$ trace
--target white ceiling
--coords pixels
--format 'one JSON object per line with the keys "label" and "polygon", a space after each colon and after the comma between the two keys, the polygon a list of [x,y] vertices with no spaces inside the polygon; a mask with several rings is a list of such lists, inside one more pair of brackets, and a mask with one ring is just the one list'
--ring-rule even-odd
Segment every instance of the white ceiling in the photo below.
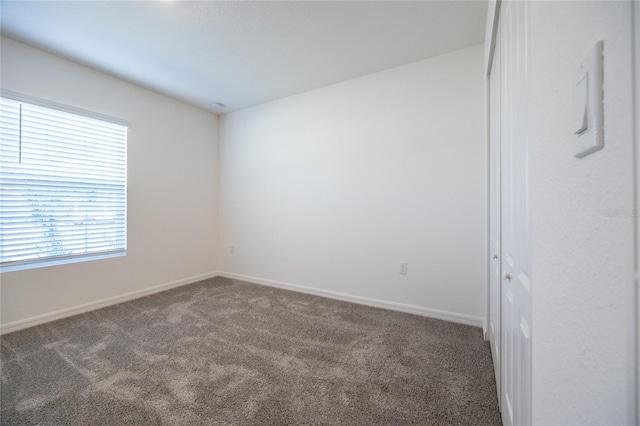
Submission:
{"label": "white ceiling", "polygon": [[320,1],[316,2],[127,1],[3,1],[1,5],[1,25],[3,34],[211,111],[210,102],[222,102],[228,106],[217,113],[229,112],[430,57],[484,42],[487,1],[347,2]]}

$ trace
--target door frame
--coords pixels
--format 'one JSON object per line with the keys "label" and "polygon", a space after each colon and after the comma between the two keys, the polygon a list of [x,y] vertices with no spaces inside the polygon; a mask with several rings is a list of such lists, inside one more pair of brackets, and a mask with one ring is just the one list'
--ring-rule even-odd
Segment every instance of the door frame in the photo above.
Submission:
{"label": "door frame", "polygon": [[485,78],[485,169],[486,173],[485,190],[485,209],[486,213],[485,228],[485,240],[486,244],[485,251],[485,314],[483,324],[483,335],[485,340],[489,340],[490,308],[490,280],[491,268],[490,226],[489,208],[491,199],[490,186],[490,150],[491,122],[490,99],[490,79],[495,49],[501,0],[490,0],[488,6],[485,40],[489,40],[489,44],[485,42],[484,62]]}
{"label": "door frame", "polygon": [[632,35],[633,63],[635,72],[632,76],[634,88],[633,93],[633,106],[634,112],[632,117],[634,129],[635,173],[634,185],[635,207],[635,275],[634,281],[635,293],[635,334],[635,358],[636,362],[635,369],[636,373],[635,382],[635,418],[636,424],[640,425],[640,212],[640,95],[640,42],[638,38],[640,35],[640,4],[634,1],[632,4]]}
{"label": "door frame", "polygon": [[[491,86],[490,81],[496,44],[499,20],[500,8],[502,0],[489,0],[487,14],[487,21],[485,37],[484,67],[485,75],[485,144],[486,184],[485,203],[486,208],[485,239],[486,243],[485,254],[486,275],[485,280],[485,314],[483,328],[484,336],[485,340],[489,340],[489,330],[491,318],[491,279],[492,261],[490,226],[490,220],[491,192],[490,188],[491,176],[491,131],[492,127],[491,123],[492,119],[491,110]],[[501,409],[501,382],[496,383],[498,403]],[[497,379],[502,377],[501,371],[496,371]],[[501,360],[497,364],[497,368],[501,370]],[[500,317],[497,321],[501,321]],[[500,334],[496,337],[500,338]]]}

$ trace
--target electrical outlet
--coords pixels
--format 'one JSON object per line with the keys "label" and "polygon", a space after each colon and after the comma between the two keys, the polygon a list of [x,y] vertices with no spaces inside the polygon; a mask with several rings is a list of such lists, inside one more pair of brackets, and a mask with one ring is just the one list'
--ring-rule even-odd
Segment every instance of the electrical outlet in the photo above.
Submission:
{"label": "electrical outlet", "polygon": [[235,247],[236,246],[232,245],[230,247],[230,254],[234,254],[235,252]]}
{"label": "electrical outlet", "polygon": [[407,274],[407,262],[403,261],[404,262],[400,262],[399,273],[402,274]]}

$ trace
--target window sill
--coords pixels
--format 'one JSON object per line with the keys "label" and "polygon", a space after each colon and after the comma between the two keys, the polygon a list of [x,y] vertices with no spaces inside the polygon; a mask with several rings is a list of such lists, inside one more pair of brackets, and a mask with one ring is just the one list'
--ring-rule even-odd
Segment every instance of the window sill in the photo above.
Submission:
{"label": "window sill", "polygon": [[125,252],[109,253],[90,255],[59,259],[44,260],[42,261],[4,266],[0,266],[0,273],[11,272],[31,269],[54,266],[90,261],[106,259],[126,256],[126,250]]}

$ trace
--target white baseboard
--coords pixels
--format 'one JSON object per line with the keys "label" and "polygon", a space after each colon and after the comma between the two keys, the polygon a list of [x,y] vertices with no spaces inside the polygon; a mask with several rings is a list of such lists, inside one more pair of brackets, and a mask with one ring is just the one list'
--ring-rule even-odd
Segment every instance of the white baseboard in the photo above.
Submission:
{"label": "white baseboard", "polygon": [[483,327],[483,318],[400,303],[352,295],[315,288],[294,284],[225,272],[211,272],[203,274],[116,296],[99,300],[76,306],[0,325],[0,334],[6,334],[49,322],[139,298],[203,280],[219,276],[304,293],[370,306],[413,314],[479,327]]}
{"label": "white baseboard", "polygon": [[167,290],[217,276],[217,272],[211,272],[171,282],[121,295],[111,297],[64,309],[0,325],[0,334],[5,334],[31,327],[64,318],[124,302]]}
{"label": "white baseboard", "polygon": [[352,295],[288,283],[220,271],[218,276],[259,284],[279,288],[350,302],[358,304],[370,306],[397,311],[469,325],[483,327],[483,318],[411,305],[400,303]]}

